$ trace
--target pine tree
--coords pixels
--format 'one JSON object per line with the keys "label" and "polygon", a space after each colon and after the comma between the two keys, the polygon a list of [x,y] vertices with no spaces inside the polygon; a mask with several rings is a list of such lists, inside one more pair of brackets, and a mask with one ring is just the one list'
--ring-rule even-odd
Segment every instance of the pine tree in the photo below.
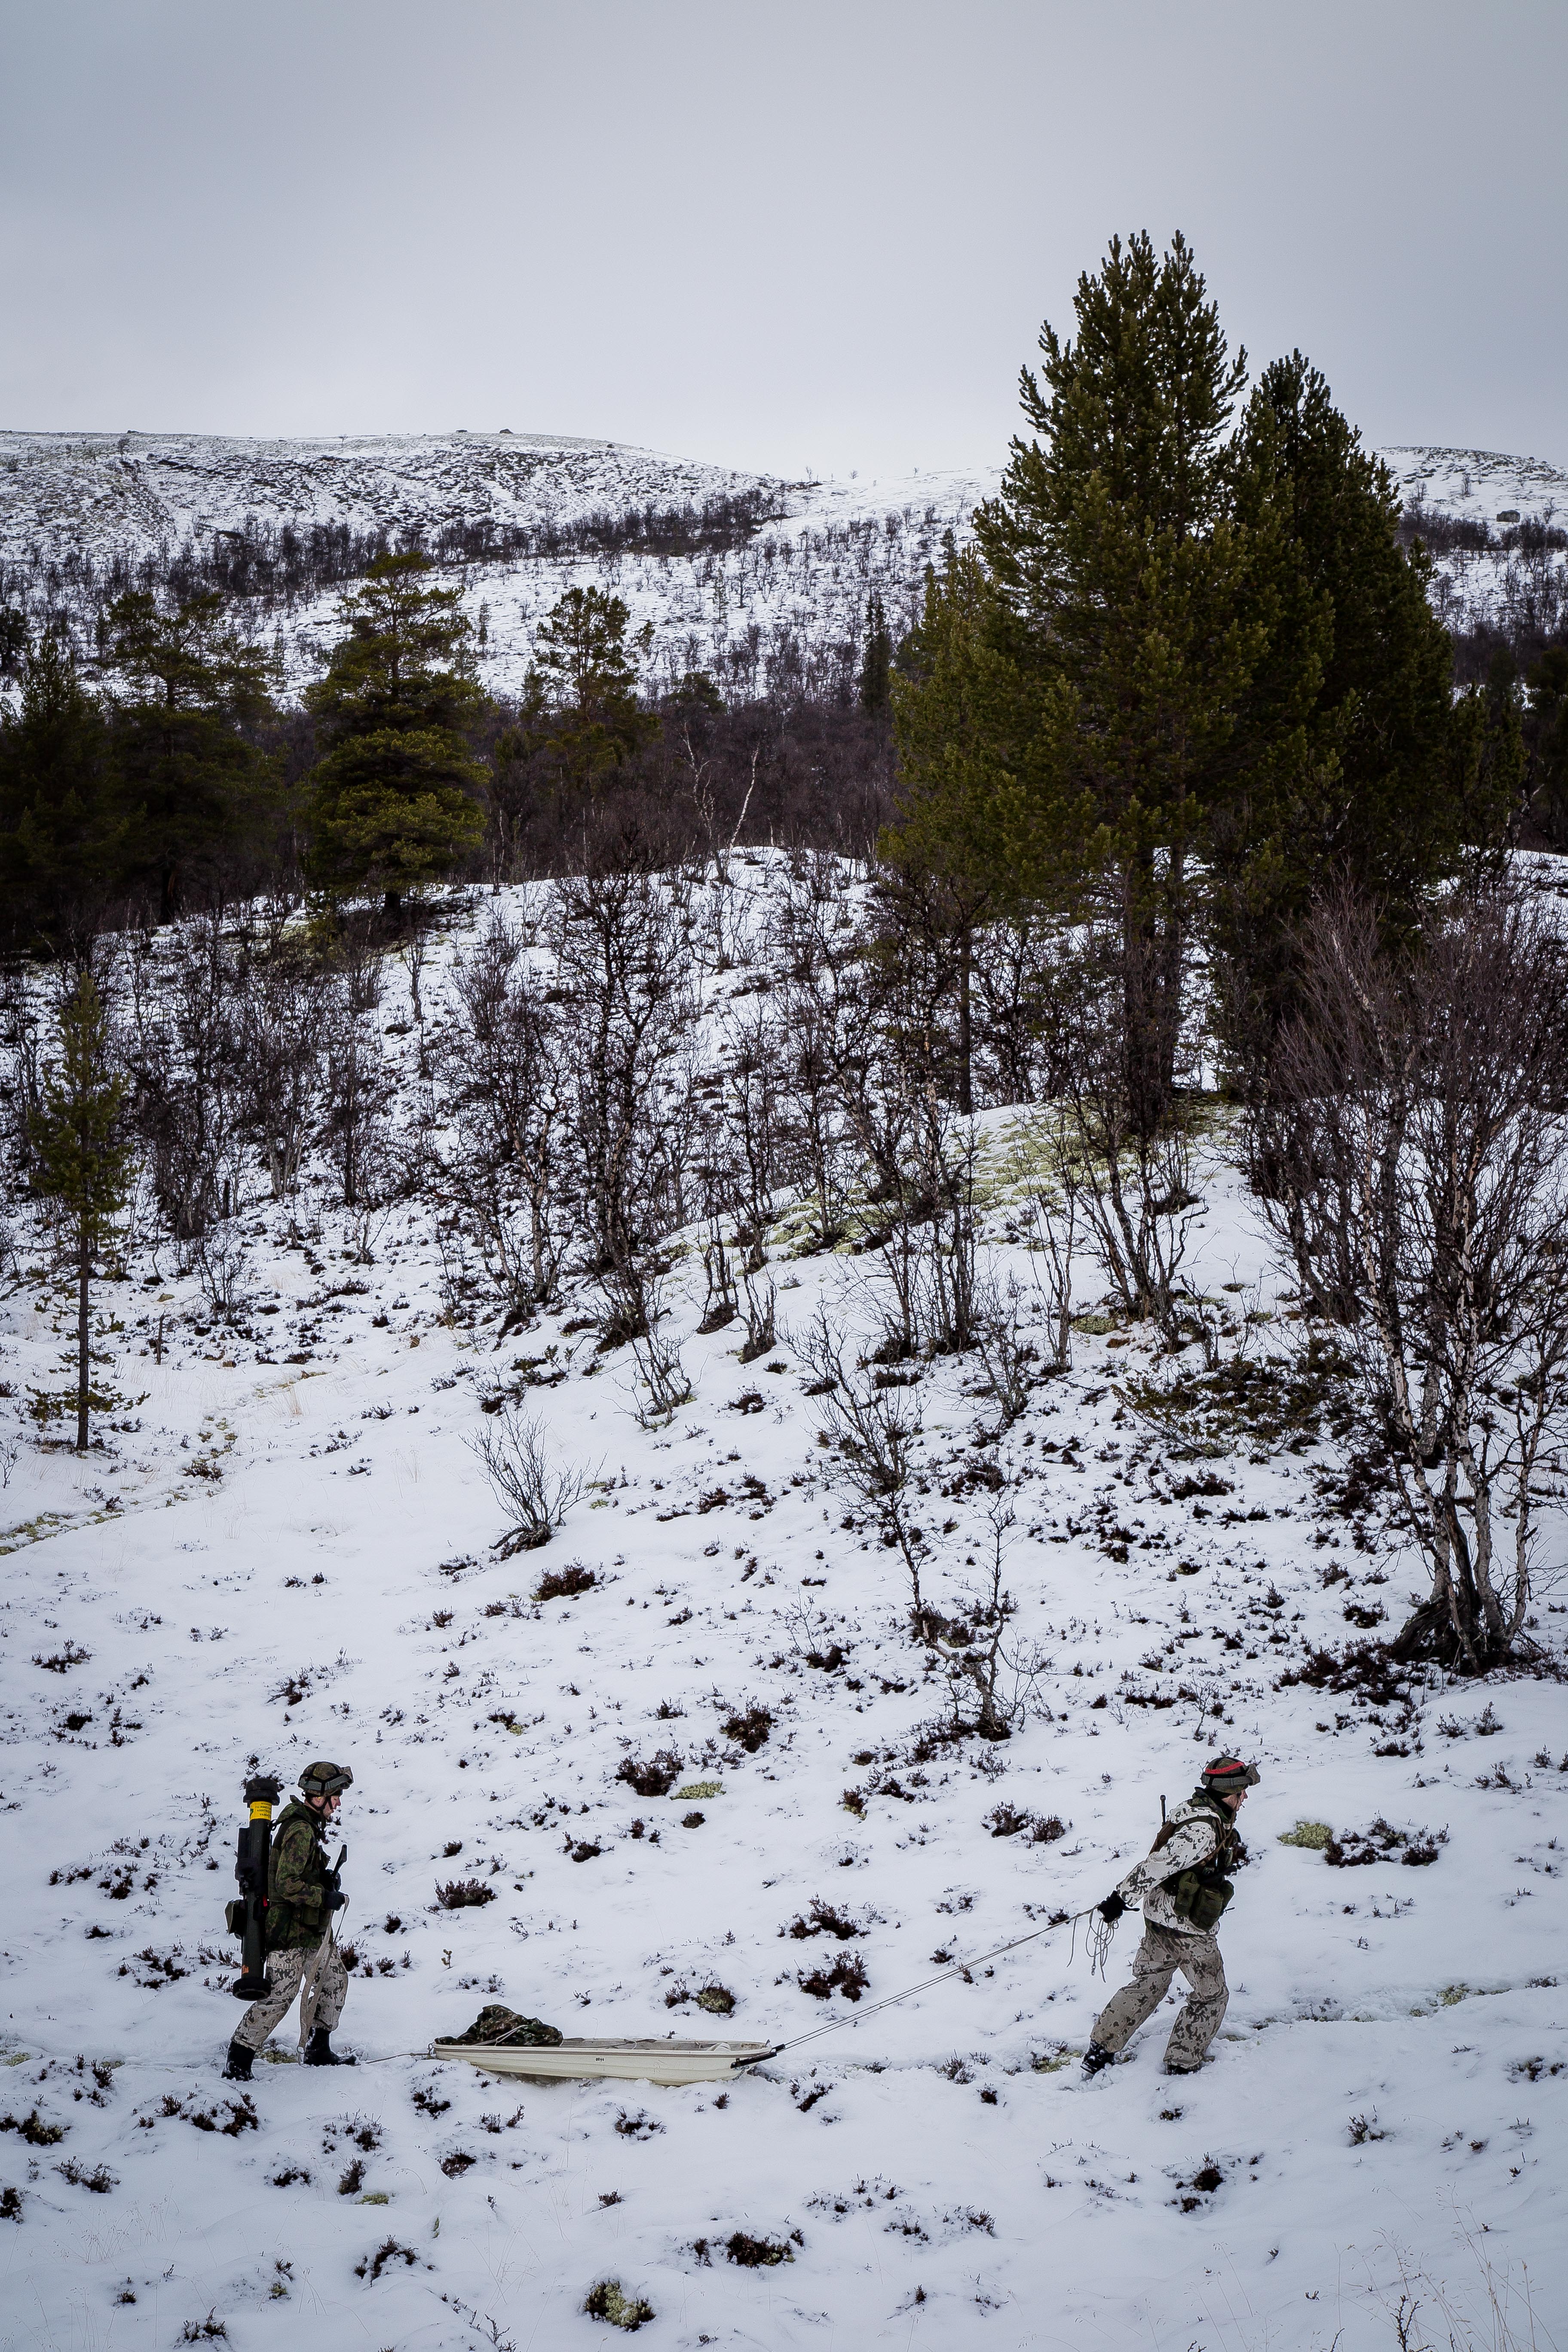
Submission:
{"label": "pine tree", "polygon": [[248,734],[269,711],[275,668],[271,657],[243,640],[226,622],[224,598],[215,593],[197,594],[171,613],[161,611],[152,594],[139,592],[118,599],[109,612],[106,666],[118,673],[124,685],[112,719],[115,753],[127,807],[136,811],[137,866],[157,887],[160,921],[173,921],[197,882],[217,876],[236,847],[258,826],[277,780],[275,764]]}
{"label": "pine tree", "polygon": [[884,713],[889,707],[893,646],[880,593],[873,588],[868,599],[865,642],[858,688],[860,707],[873,717]]}
{"label": "pine tree", "polygon": [[479,798],[489,774],[471,750],[469,738],[489,705],[473,673],[469,624],[460,611],[460,594],[426,584],[432,560],[416,552],[378,559],[339,604],[343,634],[331,650],[326,673],[304,696],[330,747],[311,774],[310,877],[332,898],[367,889],[381,892],[390,919],[399,919],[404,900],[447,875],[478,844],[485,824]]}
{"label": "pine tree", "polygon": [[898,766],[895,814],[879,841],[887,910],[896,927],[942,929],[950,944],[958,999],[958,1108],[966,1114],[972,1108],[971,982],[974,928],[1014,900],[1005,820],[1007,776],[998,755],[999,708],[1012,682],[985,643],[984,625],[993,601],[984,568],[973,550],[959,553],[949,537],[941,571],[927,567],[922,614],[900,656],[900,673],[889,683]]}
{"label": "pine tree", "polygon": [[579,716],[616,717],[637,706],[637,670],[624,643],[630,614],[623,600],[595,586],[568,590],[541,624],[535,638],[533,672],[552,707],[573,709]]}
{"label": "pine tree", "polygon": [[[1491,660],[1485,684],[1467,689],[1456,698],[1450,714],[1448,776],[1455,848],[1497,862],[1515,835],[1524,810],[1528,761],[1523,728],[1524,711],[1514,658],[1508,650],[1500,648]],[[1458,860],[1450,853],[1448,868]]]}
{"label": "pine tree", "polygon": [[506,757],[533,768],[549,791],[594,794],[612,773],[630,760],[658,724],[637,702],[637,670],[626,642],[630,615],[622,599],[592,585],[567,591],[541,623],[524,689],[521,727],[503,742]]}
{"label": "pine tree", "polygon": [[91,1402],[89,1312],[93,1261],[124,1202],[130,1153],[119,1131],[126,1082],[110,1068],[107,1013],[89,970],[83,969],[58,1014],[58,1061],[46,1076],[41,1105],[28,1120],[29,1139],[36,1160],[35,1189],[57,1202],[71,1230],[78,1292],[77,1452],[87,1452]]}
{"label": "pine tree", "polygon": [[1526,723],[1528,784],[1533,812],[1552,847],[1562,848],[1568,840],[1568,646],[1549,646],[1527,675],[1528,706]]}
{"label": "pine tree", "polygon": [[83,688],[67,643],[53,634],[46,634],[22,659],[20,696],[15,711],[0,723],[0,897],[5,929],[13,942],[80,957],[128,874],[132,828],[117,787],[109,727],[100,705]]}
{"label": "pine tree", "polygon": [[29,635],[25,613],[18,605],[0,605],[0,677],[14,677],[19,673],[27,650]]}
{"label": "pine tree", "polygon": [[1335,406],[1326,380],[1297,352],[1264,371],[1238,434],[1235,459],[1237,509],[1261,536],[1272,518],[1271,559],[1260,585],[1270,640],[1246,696],[1210,824],[1208,864],[1226,1043],[1244,1092],[1262,1084],[1278,1026],[1292,1009],[1301,928],[1324,890],[1350,887],[1377,903],[1391,935],[1418,929],[1426,892],[1470,850],[1500,841],[1521,794],[1516,716],[1505,697],[1453,699],[1451,643],[1427,601],[1429,562],[1419,545],[1407,555],[1397,541],[1400,499],[1387,472]]}
{"label": "pine tree", "polygon": [[1247,371],[1244,353],[1229,359],[1216,309],[1181,236],[1162,259],[1142,235],[1112,242],[1100,276],[1081,278],[1075,299],[1077,341],[1064,342],[1048,322],[1041,329],[1042,382],[1025,370],[1020,400],[1034,438],[1016,438],[999,496],[978,510],[975,531],[997,593],[990,641],[1016,674],[1016,716],[999,747],[1009,771],[1010,844],[1020,883],[1045,886],[1076,865],[1083,887],[1118,922],[1129,1109],[1142,1132],[1158,1126],[1170,1102],[1188,956],[1197,908],[1196,855],[1242,698],[1268,643],[1267,616],[1258,609],[1256,533],[1233,513],[1226,453],[1228,425]]}

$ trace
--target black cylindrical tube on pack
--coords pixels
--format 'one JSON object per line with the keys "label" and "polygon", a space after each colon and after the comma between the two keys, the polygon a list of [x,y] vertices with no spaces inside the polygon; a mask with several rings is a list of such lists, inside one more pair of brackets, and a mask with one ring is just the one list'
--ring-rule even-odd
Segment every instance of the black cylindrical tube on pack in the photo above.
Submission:
{"label": "black cylindrical tube on pack", "polygon": [[272,1813],[281,1793],[278,1778],[262,1774],[247,1781],[244,1792],[250,1817],[238,1834],[236,1873],[244,1908],[242,1944],[242,1973],[229,1989],[236,1997],[249,2002],[264,1997],[272,1990],[266,1974],[268,1886]]}

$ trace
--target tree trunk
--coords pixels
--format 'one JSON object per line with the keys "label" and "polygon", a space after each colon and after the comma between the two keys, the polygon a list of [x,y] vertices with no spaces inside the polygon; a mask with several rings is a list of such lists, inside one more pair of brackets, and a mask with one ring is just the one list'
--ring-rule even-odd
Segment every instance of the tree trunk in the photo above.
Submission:
{"label": "tree trunk", "polygon": [[89,1447],[89,1417],[90,1373],[89,1316],[90,1247],[88,1227],[84,1218],[79,1227],[78,1306],[78,1400],[76,1451],[85,1454]]}
{"label": "tree trunk", "polygon": [[959,1112],[967,1118],[972,1112],[972,997],[973,933],[966,925],[960,934],[959,1065]]}

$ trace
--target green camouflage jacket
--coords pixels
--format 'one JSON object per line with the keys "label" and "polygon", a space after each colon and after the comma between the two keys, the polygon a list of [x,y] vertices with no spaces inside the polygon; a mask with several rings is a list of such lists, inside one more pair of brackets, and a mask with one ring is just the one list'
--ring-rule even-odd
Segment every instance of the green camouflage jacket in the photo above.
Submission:
{"label": "green camouflage jacket", "polygon": [[273,1833],[268,1863],[268,1903],[267,1941],[269,1949],[311,1948],[319,1943],[331,1916],[326,1905],[331,1882],[321,1835],[325,1826],[321,1816],[297,1799],[282,1811]]}

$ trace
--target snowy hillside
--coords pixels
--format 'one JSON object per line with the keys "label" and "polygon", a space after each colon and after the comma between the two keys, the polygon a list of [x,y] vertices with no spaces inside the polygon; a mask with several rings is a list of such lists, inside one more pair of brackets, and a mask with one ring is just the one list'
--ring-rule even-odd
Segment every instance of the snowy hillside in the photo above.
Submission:
{"label": "snowy hillside", "polygon": [[1399,447],[1382,454],[1405,498],[1406,515],[1426,538],[1435,555],[1431,601],[1447,625],[1457,630],[1482,624],[1504,629],[1518,640],[1539,639],[1561,629],[1568,614],[1568,472],[1542,462],[1482,451]]}
{"label": "snowy hillside", "polygon": [[601,441],[540,435],[378,436],[267,441],[194,435],[80,435],[0,432],[0,558],[16,562],[84,553],[101,562],[111,554],[241,530],[247,522],[342,522],[359,531],[396,531],[453,520],[531,523],[652,501],[670,506],[761,485],[762,478]]}
{"label": "snowy hillside", "polygon": [[[85,622],[92,588],[116,562],[211,549],[216,535],[326,526],[435,543],[446,530],[521,532],[649,509],[668,512],[754,498],[767,520],[694,553],[532,554],[459,565],[467,606],[479,629],[482,675],[493,691],[516,693],[530,662],[535,625],[572,584],[607,586],[629,605],[645,679],[651,688],[689,668],[709,667],[732,693],[750,694],[841,669],[856,658],[871,590],[879,590],[897,626],[914,617],[923,572],[949,526],[963,535],[974,503],[994,486],[993,473],[952,473],[798,485],[613,444],[531,435],[347,437],[339,440],[258,442],[195,436],[80,436],[0,434],[0,572],[9,601]],[[335,629],[336,591],[289,600],[256,599],[252,625],[275,644],[292,690],[314,672]]]}
{"label": "snowy hillside", "polygon": [[[324,526],[436,544],[443,533],[523,532],[648,509],[669,511],[752,497],[764,518],[693,552],[529,553],[453,564],[479,632],[482,675],[493,691],[515,695],[528,668],[536,625],[570,585],[606,586],[627,603],[646,685],[655,689],[688,669],[708,668],[732,696],[837,681],[854,668],[873,589],[900,630],[916,615],[923,571],[950,529],[963,541],[977,502],[996,488],[995,467],[796,485],[603,441],[510,433],[264,442],[188,435],[86,436],[0,433],[0,571],[7,601],[86,621],[91,588],[116,561],[210,550],[222,536]],[[1562,528],[1568,477],[1540,461],[1415,446],[1382,452],[1410,506],[1471,527],[1476,544],[1442,547],[1434,593],[1451,625],[1564,596],[1560,552],[1518,543],[1518,522]],[[275,645],[292,691],[318,669],[335,630],[336,592],[253,601],[251,624]]]}
{"label": "snowy hillside", "polygon": [[[1312,1658],[1400,1615],[1419,1577],[1341,1487],[1309,1400],[1183,1462],[1136,1400],[1173,1369],[1103,1312],[1081,1316],[1070,1371],[1038,1381],[1005,1430],[969,1355],[916,1367],[906,1387],[933,1596],[947,1610],[981,1584],[998,1539],[1037,1696],[1006,1742],[945,1738],[946,1669],[908,1634],[905,1572],[837,1484],[802,1347],[818,1303],[850,1335],[870,1328],[866,1257],[802,1252],[787,1203],[764,1236],[777,1342],[742,1364],[735,1322],[704,1335],[700,1230],[678,1244],[665,1303],[694,1393],[665,1426],[643,1427],[631,1349],[596,1348],[591,1292],[510,1334],[455,1277],[450,1223],[416,1204],[350,1214],[319,1164],[284,1206],[250,1166],[226,1315],[188,1255],[142,1242],[99,1299],[100,1379],[122,1397],[89,1463],[39,1447],[22,1400],[58,1383],[73,1326],[28,1229],[4,1310],[6,1591],[0,1619],[6,1873],[0,2119],[0,2342],[30,2352],[161,2352],[171,2344],[551,2352],[616,2340],[582,2305],[605,2279],[652,2305],[647,2346],[1105,2352],[1393,2352],[1401,2296],[1420,2300],[1419,2343],[1489,2345],[1568,2340],[1567,1720],[1552,1679],[1336,1694]],[[1166,2013],[1091,2085],[1075,2064],[1106,1990],[1065,1930],[859,2023],[871,2003],[1103,1896],[1221,1740],[1262,1768],[1241,1823],[1252,1852],[1223,1931],[1233,2002],[1213,2063],[1186,2083],[1160,2073]],[[221,1932],[245,1776],[345,1759],[351,2073],[297,2070],[287,2026],[247,2091],[220,2079],[235,1949]],[[723,2090],[516,2084],[418,2055],[493,1998],[578,2032],[777,2039],[844,2025]],[[757,857],[690,899],[700,1002],[667,1118],[686,1122],[778,978],[760,944],[786,869]],[[476,899],[433,944],[416,1003],[395,960],[360,1023],[405,1126],[486,920],[542,905],[520,892]],[[471,1448],[510,1398],[536,1412],[550,1456],[585,1485],[548,1546],[500,1559],[500,1516]],[[1195,1278],[1265,1359],[1287,1347],[1258,1231],[1214,1129]],[[1036,1293],[1022,1212],[1045,1112],[1021,1108],[978,1118],[988,1264]],[[1364,1835],[1364,1867],[1279,1839],[1301,1818]],[[494,1899],[441,1909],[437,1890],[462,1880]],[[1127,1920],[1110,1958],[1115,1983],[1136,1940]]]}
{"label": "snowy hillside", "polygon": [[1424,505],[1439,513],[1479,520],[1497,529],[1527,520],[1549,525],[1568,516],[1568,472],[1543,462],[1482,451],[1399,446],[1379,453],[1408,505]]}

